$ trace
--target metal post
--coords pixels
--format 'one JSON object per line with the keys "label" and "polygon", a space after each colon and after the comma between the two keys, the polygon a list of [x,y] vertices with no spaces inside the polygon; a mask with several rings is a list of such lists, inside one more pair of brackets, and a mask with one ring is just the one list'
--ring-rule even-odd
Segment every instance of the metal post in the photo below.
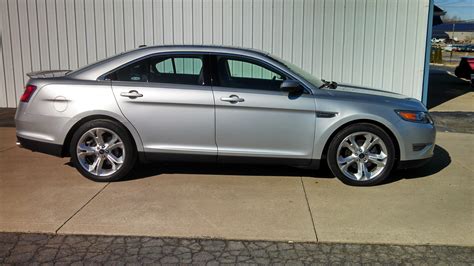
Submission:
{"label": "metal post", "polygon": [[428,15],[426,23],[426,32],[425,49],[425,53],[423,73],[423,84],[421,96],[421,99],[424,105],[427,106],[428,98],[428,90],[429,76],[430,62],[431,46],[432,28],[433,18],[434,0],[429,0]]}
{"label": "metal post", "polygon": [[455,42],[454,38],[455,24],[455,22],[453,22],[452,33],[453,44],[450,52],[450,58],[449,63],[453,62],[452,61],[453,52],[454,44],[454,40]]}

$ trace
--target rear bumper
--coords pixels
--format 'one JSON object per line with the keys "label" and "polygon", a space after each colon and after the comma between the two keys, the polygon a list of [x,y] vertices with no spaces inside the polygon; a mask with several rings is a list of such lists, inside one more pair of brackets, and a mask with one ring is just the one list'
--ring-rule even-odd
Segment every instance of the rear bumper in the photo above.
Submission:
{"label": "rear bumper", "polygon": [[60,145],[64,142],[63,136],[65,135],[63,130],[68,122],[70,121],[70,118],[65,117],[49,116],[36,114],[32,114],[24,112],[24,103],[20,103],[20,105],[17,111],[15,119],[16,130],[16,134],[18,137],[25,138],[29,140],[33,140],[48,143],[54,143]]}
{"label": "rear bumper", "polygon": [[16,136],[20,147],[28,149],[33,151],[47,154],[59,157],[63,157],[62,154],[62,145],[57,144],[49,143],[33,140],[20,137]]}

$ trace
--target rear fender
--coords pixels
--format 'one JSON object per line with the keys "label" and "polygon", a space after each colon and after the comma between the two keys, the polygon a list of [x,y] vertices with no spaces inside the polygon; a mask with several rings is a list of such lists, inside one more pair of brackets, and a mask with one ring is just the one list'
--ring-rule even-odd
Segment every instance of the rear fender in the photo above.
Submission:
{"label": "rear fender", "polygon": [[61,143],[67,143],[67,137],[73,136],[71,130],[76,128],[78,124],[79,125],[86,121],[89,121],[95,119],[105,119],[110,118],[117,121],[123,125],[130,133],[133,138],[137,148],[137,151],[140,152],[144,151],[143,146],[142,140],[141,140],[140,136],[135,128],[131,123],[122,116],[116,114],[116,113],[105,110],[93,110],[95,111],[90,111],[79,114],[75,116],[69,121],[67,123],[64,128],[63,134],[60,135],[65,136]]}

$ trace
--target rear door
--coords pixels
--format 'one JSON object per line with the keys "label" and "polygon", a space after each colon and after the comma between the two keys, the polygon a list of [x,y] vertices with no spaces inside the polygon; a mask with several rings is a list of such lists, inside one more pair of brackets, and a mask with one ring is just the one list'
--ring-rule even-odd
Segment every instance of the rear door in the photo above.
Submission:
{"label": "rear door", "polygon": [[138,131],[143,142],[147,158],[164,160],[185,159],[187,154],[192,160],[202,159],[208,161],[216,160],[217,150],[215,139],[214,106],[214,99],[207,75],[206,66],[207,56],[202,54],[171,54],[150,57],[128,65],[107,76],[112,82],[113,92],[124,115]]}
{"label": "rear door", "polygon": [[216,104],[216,141],[218,148],[218,160],[223,161],[229,160],[234,161],[238,159],[247,162],[276,162],[280,161],[290,164],[309,164],[312,156],[315,128],[315,102],[312,94],[308,90],[299,95],[292,95],[288,92],[280,90],[281,82],[289,77],[265,62],[240,56],[223,56],[213,56],[213,88]]}

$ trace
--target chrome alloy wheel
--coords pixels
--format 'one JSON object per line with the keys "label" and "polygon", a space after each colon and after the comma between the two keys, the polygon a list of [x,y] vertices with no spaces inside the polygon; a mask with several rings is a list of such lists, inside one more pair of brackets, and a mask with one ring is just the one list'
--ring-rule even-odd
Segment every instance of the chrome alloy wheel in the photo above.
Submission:
{"label": "chrome alloy wheel", "polygon": [[373,179],[380,175],[383,171],[387,163],[387,149],[385,144],[381,138],[374,134],[369,132],[355,132],[344,138],[338,147],[337,152],[337,163],[339,168],[345,176],[357,181],[365,181]]}
{"label": "chrome alloy wheel", "polygon": [[123,143],[119,136],[114,132],[105,128],[92,128],[83,134],[80,138],[76,147],[77,157],[80,163],[81,167],[90,173],[97,176],[108,176],[113,174],[121,168],[124,162],[126,153],[125,152],[125,148]]}

